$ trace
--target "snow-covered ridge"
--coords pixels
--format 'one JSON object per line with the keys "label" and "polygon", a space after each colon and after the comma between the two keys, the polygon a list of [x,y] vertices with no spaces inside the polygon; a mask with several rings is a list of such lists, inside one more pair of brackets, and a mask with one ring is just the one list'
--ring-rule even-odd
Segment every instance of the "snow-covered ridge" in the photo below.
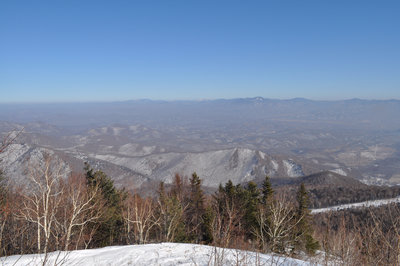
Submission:
{"label": "snow-covered ridge", "polygon": [[355,203],[339,205],[330,207],[316,209],[312,209],[311,212],[313,214],[332,211],[336,211],[348,209],[358,208],[362,208],[375,207],[389,204],[394,203],[400,203],[400,195],[399,197],[388,199],[377,200],[373,200]]}
{"label": "snow-covered ridge", "polygon": [[343,176],[347,176],[347,174],[344,170],[340,168],[336,168],[336,169],[329,170],[329,171]]}
{"label": "snow-covered ridge", "polygon": [[302,167],[294,162],[294,161],[290,159],[288,160],[283,160],[283,163],[285,167],[288,177],[299,177],[304,175],[303,170],[302,172]]}
{"label": "snow-covered ridge", "polygon": [[130,146],[123,146],[123,148],[129,147],[125,151],[126,155],[120,154],[99,154],[94,153],[88,154],[89,157],[98,160],[106,161],[113,164],[124,167],[149,178],[156,181],[163,181],[167,183],[171,183],[175,174],[190,175],[195,171],[202,178],[204,186],[217,187],[220,183],[224,183],[229,179],[236,183],[247,182],[259,178],[264,178],[266,174],[272,177],[282,176],[295,177],[303,176],[302,166],[291,159],[285,160],[279,159],[275,159],[270,155],[260,151],[243,148],[236,148],[202,152],[179,152],[157,153],[153,154],[149,151],[150,154],[143,156],[131,156],[136,154],[127,152],[133,147],[132,143]]}
{"label": "snow-covered ridge", "polygon": [[[309,265],[317,265],[313,263],[291,258],[269,254],[262,254],[232,249],[226,249],[203,245],[175,243],[162,243],[156,244],[121,246],[115,246],[96,249],[82,250],[67,252],[53,252],[48,255],[48,265],[82,265],[89,266],[116,265],[120,266],[127,265],[145,266],[158,265],[198,265],[196,266],[205,265],[280,265],[284,266]],[[44,255],[33,254],[31,255],[18,255],[0,258],[1,265],[42,265],[43,261]]]}

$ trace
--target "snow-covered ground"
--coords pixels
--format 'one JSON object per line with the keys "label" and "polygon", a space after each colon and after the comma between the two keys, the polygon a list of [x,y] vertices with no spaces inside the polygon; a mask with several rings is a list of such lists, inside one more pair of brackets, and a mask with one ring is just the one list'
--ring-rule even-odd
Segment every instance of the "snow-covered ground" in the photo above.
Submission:
{"label": "snow-covered ground", "polygon": [[[147,266],[156,265],[280,265],[284,266],[305,265],[316,265],[310,262],[274,255],[269,255],[231,249],[216,248],[211,246],[190,244],[172,243],[122,246],[115,246],[102,248],[98,249],[82,250],[67,252],[54,252],[49,254],[47,265],[83,265],[87,266],[116,265],[143,265]],[[32,254],[34,255],[13,256],[0,258],[1,265],[42,265],[44,257],[42,255]]]}
{"label": "snow-covered ground", "polygon": [[380,206],[385,205],[392,203],[400,203],[400,196],[396,198],[378,200],[374,200],[361,202],[356,203],[346,204],[328,207],[324,208],[314,209],[311,210],[311,213],[314,214],[323,212],[336,211],[347,209],[358,208],[364,208]]}

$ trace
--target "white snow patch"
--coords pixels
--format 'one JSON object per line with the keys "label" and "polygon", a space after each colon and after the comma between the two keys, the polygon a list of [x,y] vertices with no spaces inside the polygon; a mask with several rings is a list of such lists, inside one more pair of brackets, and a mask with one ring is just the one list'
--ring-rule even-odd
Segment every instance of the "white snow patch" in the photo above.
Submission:
{"label": "white snow patch", "polygon": [[118,127],[112,127],[113,135],[117,136],[121,135],[122,131],[123,133],[124,128]]}
{"label": "white snow patch", "polygon": [[331,172],[336,173],[343,176],[347,176],[347,174],[343,169],[339,168],[338,169],[328,170]]}
{"label": "white snow patch", "polygon": [[374,152],[368,151],[363,151],[360,153],[361,157],[363,157],[369,159],[376,160],[376,157]]}
{"label": "white snow patch", "polygon": [[[122,246],[114,246],[96,249],[80,250],[68,252],[53,252],[49,254],[48,260],[46,265],[53,265],[57,264],[70,265],[100,266],[104,265],[134,265],[138,266],[165,265],[205,265],[280,265],[284,266],[305,265],[316,265],[312,263],[296,259],[270,254],[263,254],[252,252],[230,249],[226,249],[203,245],[172,243]],[[43,265],[43,255],[34,254],[32,255],[18,255],[0,258],[1,265]]]}
{"label": "white snow patch", "polygon": [[335,168],[340,168],[340,165],[336,163],[325,163],[322,165],[329,166]]}
{"label": "white snow patch", "polygon": [[279,167],[279,165],[276,161],[272,160],[271,159],[271,164],[273,169],[275,170],[273,171],[278,171]]}
{"label": "white snow patch", "polygon": [[396,198],[378,200],[374,200],[361,202],[348,204],[339,205],[325,208],[313,209],[311,211],[312,214],[325,212],[334,211],[357,208],[364,208],[375,207],[389,204],[394,203],[400,203],[400,196]]}
{"label": "white snow patch", "polygon": [[138,144],[132,143],[128,143],[126,144],[121,146],[118,151],[121,154],[131,156],[144,156],[148,155],[152,153],[156,150],[157,147],[155,146],[143,146]]}

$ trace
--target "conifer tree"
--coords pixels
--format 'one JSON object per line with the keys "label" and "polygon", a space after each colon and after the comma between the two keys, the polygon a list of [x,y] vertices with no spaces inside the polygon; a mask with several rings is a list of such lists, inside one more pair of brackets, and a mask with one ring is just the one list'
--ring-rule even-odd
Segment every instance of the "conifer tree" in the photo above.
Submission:
{"label": "conifer tree", "polygon": [[257,227],[253,231],[258,239],[261,250],[266,250],[269,245],[271,241],[270,234],[270,229],[272,226],[272,221],[271,217],[274,198],[274,191],[270,182],[269,176],[267,175],[264,180],[262,184],[261,191],[261,196],[258,208],[257,217]]}
{"label": "conifer tree", "polygon": [[242,195],[243,190],[240,185],[234,186],[230,179],[224,186],[220,185],[218,190],[215,194],[212,206],[214,209],[213,230],[212,228],[214,242],[220,245],[225,247],[229,246],[233,236],[238,237],[243,235],[242,229],[243,207],[243,199],[238,195]]}
{"label": "conifer tree", "polygon": [[305,251],[310,254],[314,254],[319,247],[319,243],[312,237],[313,231],[311,224],[311,213],[309,209],[309,197],[304,184],[302,182],[297,193],[297,205],[298,203],[296,214],[296,224],[297,222],[295,233],[295,249],[300,249]]}
{"label": "conifer tree", "polygon": [[174,182],[173,183],[171,189],[171,195],[174,196],[182,202],[183,202],[184,194],[185,193],[184,188],[184,184],[180,175],[179,174],[175,174]]}
{"label": "conifer tree", "polygon": [[92,245],[95,247],[117,244],[115,243],[119,243],[120,234],[122,231],[123,226],[122,209],[122,202],[127,194],[123,190],[119,190],[115,187],[113,182],[105,173],[100,170],[96,171],[87,163],[85,163],[86,178],[89,189],[98,186],[101,192],[101,196],[104,203],[104,210],[101,219],[92,226],[97,227],[96,233],[93,237]]}
{"label": "conifer tree", "polygon": [[188,202],[188,208],[186,212],[187,219],[187,226],[192,239],[197,243],[203,242],[205,231],[206,231],[204,222],[205,214],[204,199],[204,194],[201,187],[201,180],[194,171],[190,180],[190,192]]}
{"label": "conifer tree", "polygon": [[231,180],[228,180],[228,181],[223,189],[226,196],[229,200],[231,204],[236,194],[236,188]]}
{"label": "conifer tree", "polygon": [[257,229],[257,217],[258,205],[260,198],[260,193],[256,183],[252,182],[249,182],[243,194],[242,198],[244,205],[243,203],[244,214],[243,218],[244,222],[244,225],[246,229],[246,237],[251,239],[254,238],[254,234],[252,234],[252,232],[256,227]]}
{"label": "conifer tree", "polygon": [[203,240],[204,244],[209,244],[213,242],[212,224],[215,214],[211,206],[207,206],[203,218]]}
{"label": "conifer tree", "polygon": [[272,187],[269,176],[267,175],[264,180],[262,186],[262,203],[264,204],[268,204],[272,199],[274,192],[274,191],[272,188]]}

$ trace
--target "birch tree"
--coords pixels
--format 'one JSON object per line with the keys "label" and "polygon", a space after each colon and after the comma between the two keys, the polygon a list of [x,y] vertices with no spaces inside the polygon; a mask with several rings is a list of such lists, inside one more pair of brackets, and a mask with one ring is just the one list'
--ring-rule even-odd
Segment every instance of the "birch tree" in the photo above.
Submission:
{"label": "birch tree", "polygon": [[[63,186],[63,193],[64,191],[62,206],[63,210],[61,211],[60,218],[58,225],[61,229],[61,233],[64,239],[64,250],[68,250],[71,243],[71,238],[84,229],[89,223],[97,221],[101,216],[103,203],[101,200],[99,187],[95,186],[90,189],[88,189],[85,178],[81,175],[71,175]],[[77,244],[80,242],[80,235],[78,234],[75,240]]]}
{"label": "birch tree", "polygon": [[124,205],[123,216],[125,224],[125,228],[129,245],[133,242],[140,244],[144,244],[148,242],[148,240],[151,230],[160,222],[160,217],[155,217],[155,204],[151,198],[141,198],[138,194],[132,195],[130,193]]}
{"label": "birch tree", "polygon": [[45,153],[43,162],[39,162],[34,165],[30,165],[29,170],[29,175],[30,183],[23,196],[25,198],[22,209],[20,210],[19,217],[24,219],[27,221],[36,225],[37,235],[37,251],[40,252],[47,253],[50,239],[55,229],[57,223],[56,219],[56,215],[60,207],[62,190],[59,185],[59,183],[64,174],[64,164],[58,159]]}

